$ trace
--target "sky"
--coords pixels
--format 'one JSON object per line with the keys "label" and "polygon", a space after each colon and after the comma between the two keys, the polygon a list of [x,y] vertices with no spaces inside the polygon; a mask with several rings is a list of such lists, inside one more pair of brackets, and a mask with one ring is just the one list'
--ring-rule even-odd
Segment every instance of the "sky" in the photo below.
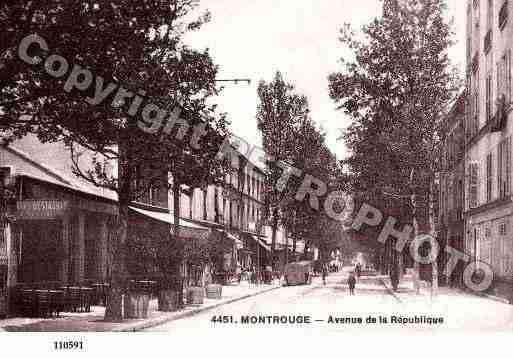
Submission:
{"label": "sky", "polygon": [[[298,92],[305,94],[309,100],[312,117],[320,129],[327,133],[327,144],[340,160],[347,155],[347,150],[339,136],[352,120],[336,109],[336,105],[329,96],[327,76],[331,73],[342,70],[340,59],[351,55],[338,40],[339,30],[345,22],[357,29],[382,13],[382,0],[200,0],[200,10],[209,9],[213,19],[199,31],[188,37],[186,42],[197,49],[209,48],[215,63],[220,66],[219,79],[250,78],[252,83],[227,84],[219,97],[215,99],[223,112],[227,112],[233,133],[258,146],[262,143],[256,126],[257,88],[260,80],[270,81],[277,70],[283,73],[287,81],[294,84]],[[456,45],[450,50],[451,60],[464,72],[465,0],[448,0],[448,17],[453,19]]]}

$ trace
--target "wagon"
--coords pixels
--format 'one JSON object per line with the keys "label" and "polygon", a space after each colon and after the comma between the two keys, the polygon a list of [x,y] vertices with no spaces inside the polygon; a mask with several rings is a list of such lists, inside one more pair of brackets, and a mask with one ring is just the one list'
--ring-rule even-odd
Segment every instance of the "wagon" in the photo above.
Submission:
{"label": "wagon", "polygon": [[313,261],[301,261],[287,264],[284,269],[284,285],[296,285],[311,284],[312,280],[313,268]]}

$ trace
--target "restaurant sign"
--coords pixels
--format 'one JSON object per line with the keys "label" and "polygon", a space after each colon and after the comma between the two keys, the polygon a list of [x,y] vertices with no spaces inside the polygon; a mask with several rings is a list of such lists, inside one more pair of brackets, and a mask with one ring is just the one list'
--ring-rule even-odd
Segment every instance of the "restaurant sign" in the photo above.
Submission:
{"label": "restaurant sign", "polygon": [[17,201],[17,218],[22,220],[33,219],[56,219],[62,217],[65,213],[68,208],[68,202],[64,201],[56,200],[27,200],[23,201]]}
{"label": "restaurant sign", "polygon": [[7,265],[7,242],[0,238],[0,265]]}

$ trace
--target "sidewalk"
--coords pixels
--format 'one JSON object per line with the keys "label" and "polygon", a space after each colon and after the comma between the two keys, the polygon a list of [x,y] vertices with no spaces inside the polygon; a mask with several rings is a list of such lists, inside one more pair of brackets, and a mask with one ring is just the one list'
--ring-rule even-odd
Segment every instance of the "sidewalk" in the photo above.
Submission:
{"label": "sidewalk", "polygon": [[421,282],[420,294],[416,294],[414,288],[412,279],[407,277],[402,280],[397,291],[393,292],[391,283],[389,278],[381,278],[381,280],[389,293],[394,296],[398,303],[402,308],[403,313],[408,313],[411,315],[429,315],[444,318],[444,323],[443,328],[448,329],[464,328],[467,330],[509,330],[513,329],[513,306],[484,296],[480,296],[454,288],[440,287],[436,296],[432,297],[429,284]]}
{"label": "sidewalk", "polygon": [[183,309],[175,312],[161,312],[157,311],[157,300],[155,299],[150,302],[148,317],[147,319],[140,319],[126,320],[121,323],[111,323],[103,321],[104,315],[105,307],[92,307],[90,313],[62,313],[59,318],[46,319],[36,318],[13,318],[0,320],[0,331],[27,332],[119,332],[136,331],[155,326],[171,321],[180,319],[194,315],[217,307],[264,293],[281,287],[278,283],[271,285],[250,285],[246,282],[243,282],[239,285],[223,286],[222,299],[219,300],[205,299],[203,305],[195,306],[187,306]]}

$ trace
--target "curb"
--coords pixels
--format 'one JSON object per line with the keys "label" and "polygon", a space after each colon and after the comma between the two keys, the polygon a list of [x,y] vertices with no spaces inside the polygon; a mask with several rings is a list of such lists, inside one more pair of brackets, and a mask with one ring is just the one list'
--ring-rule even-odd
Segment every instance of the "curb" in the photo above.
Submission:
{"label": "curb", "polygon": [[506,304],[511,304],[507,299],[488,294],[482,293],[471,292],[467,292],[467,293],[472,294],[476,296],[489,299],[494,301],[499,302]]}
{"label": "curb", "polygon": [[[494,301],[499,302],[506,304],[511,304],[507,299],[488,294],[468,291],[463,291],[463,293],[474,295],[480,297],[489,299]],[[383,279],[379,279],[380,281],[390,294],[394,296],[398,301],[402,303],[402,301],[397,295],[386,283]],[[420,291],[420,295],[425,296],[430,296],[430,293],[425,291],[421,286]]]}
{"label": "curb", "polygon": [[182,319],[193,316],[197,314],[211,310],[219,307],[225,305],[257,296],[261,294],[267,293],[274,290],[282,288],[281,286],[270,288],[262,291],[245,295],[240,297],[230,299],[224,302],[218,303],[213,305],[200,308],[193,309],[187,312],[178,314],[172,317],[154,318],[154,319],[128,326],[127,327],[114,329],[113,332],[134,332],[139,331],[153,327],[173,321]]}
{"label": "curb", "polygon": [[387,292],[395,298],[398,302],[402,304],[403,302],[395,292],[386,284],[384,280],[380,278],[379,281],[385,288]]}

